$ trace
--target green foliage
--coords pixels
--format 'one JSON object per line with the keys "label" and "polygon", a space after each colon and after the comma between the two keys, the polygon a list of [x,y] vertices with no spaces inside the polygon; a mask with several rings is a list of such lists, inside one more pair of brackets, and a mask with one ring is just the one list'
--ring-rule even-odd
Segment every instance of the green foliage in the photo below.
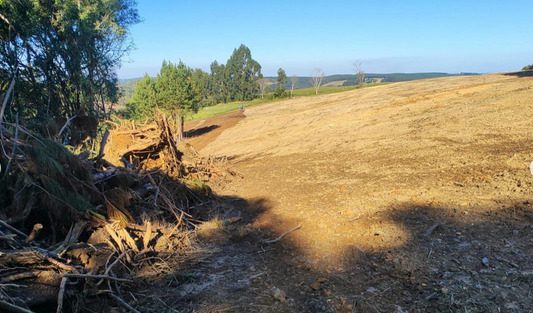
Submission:
{"label": "green foliage", "polygon": [[228,89],[226,79],[226,68],[224,64],[219,64],[216,60],[210,65],[211,75],[211,80],[209,93],[214,97],[216,103],[226,102],[228,97]]}
{"label": "green foliage", "polygon": [[[128,28],[139,21],[135,2],[131,0],[73,0],[51,1],[19,0],[0,0],[0,11],[3,17],[0,23],[0,81],[9,81],[16,75],[16,91],[14,104],[7,113],[9,117],[17,114],[24,119],[71,116],[82,110],[95,117],[99,117],[106,113],[105,102],[115,102],[118,97],[116,69],[120,64],[120,58],[129,48],[127,40]],[[4,92],[7,85],[0,85],[0,92]]]}
{"label": "green foliage", "polygon": [[533,70],[533,63],[532,65],[528,65],[523,67],[522,70],[523,71],[529,71]]}
{"label": "green foliage", "polygon": [[[239,110],[243,104],[246,108],[279,100],[274,97],[274,92],[266,94],[264,98],[257,98],[244,103],[241,101],[222,103],[217,104],[213,106],[205,107],[200,108],[198,112],[190,116],[189,115],[189,120],[194,120],[203,119]],[[345,86],[333,87],[327,86],[321,88],[320,95],[335,93],[352,90],[359,88],[365,88],[375,86],[374,84],[366,84],[355,87],[353,86]],[[301,89],[295,89],[293,93],[293,97],[311,96],[315,96],[315,92],[314,88],[305,88]]]}
{"label": "green foliage", "polygon": [[279,68],[277,74],[278,74],[277,79],[276,89],[274,93],[274,96],[278,98],[283,97],[286,95],[285,87],[287,83],[287,76],[285,72],[282,68]]}
{"label": "green foliage", "polygon": [[127,114],[129,118],[139,120],[144,118],[153,112],[157,100],[157,96],[156,85],[155,80],[147,75],[145,75],[141,80],[137,81],[133,94],[130,100],[126,105]]}
{"label": "green foliage", "polygon": [[262,76],[260,71],[261,67],[258,62],[252,59],[250,49],[242,44],[237,50],[236,48],[226,64],[220,64],[215,60],[211,65],[211,74],[207,73],[199,69],[192,70],[181,62],[176,65],[164,60],[160,72],[154,80],[147,76],[138,82],[132,96],[126,106],[127,117],[135,119],[144,119],[157,107],[166,111],[179,112],[181,116],[196,112],[199,108],[214,105],[218,103],[236,101],[245,101],[255,99],[259,92],[259,80]]}
{"label": "green foliage", "polygon": [[198,87],[193,84],[192,75],[192,70],[180,61],[176,66],[170,62],[164,61],[155,83],[157,92],[156,103],[160,108],[167,111],[178,111],[181,116],[184,116],[187,112],[196,111],[198,107],[199,97]]}
{"label": "green foliage", "polygon": [[203,107],[212,105],[216,104],[215,97],[209,91],[211,87],[211,78],[209,74],[205,72],[200,69],[196,69],[192,71],[192,78],[193,86],[196,91],[197,95],[200,100],[199,107]]}
{"label": "green foliage", "polygon": [[227,92],[226,99],[228,101],[250,100],[256,98],[259,92],[259,86],[257,80],[261,78],[261,67],[258,62],[252,58],[250,49],[244,45],[241,45],[240,47],[234,50],[227,62],[225,67],[226,91]]}
{"label": "green foliage", "polygon": [[191,69],[181,62],[176,65],[168,61],[164,61],[159,73],[156,78],[151,78],[147,75],[137,82],[135,90],[128,104],[126,105],[127,117],[138,120],[147,118],[153,115],[154,110],[157,108],[170,113],[177,113],[183,117],[188,114],[196,112],[203,98],[204,87],[201,79],[205,79],[205,75]]}

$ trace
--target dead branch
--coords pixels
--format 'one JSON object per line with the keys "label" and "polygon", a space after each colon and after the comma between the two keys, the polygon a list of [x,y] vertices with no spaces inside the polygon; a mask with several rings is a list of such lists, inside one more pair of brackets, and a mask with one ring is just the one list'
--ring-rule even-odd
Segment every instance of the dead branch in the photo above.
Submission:
{"label": "dead branch", "polygon": [[132,282],[132,280],[130,279],[115,277],[107,275],[85,274],[71,273],[67,273],[62,275],[64,276],[62,277],[74,278],[95,279],[103,279],[116,281],[123,282]]}
{"label": "dead branch", "polygon": [[67,282],[68,282],[68,278],[67,277],[63,277],[61,281],[59,290],[57,302],[57,306],[56,313],[62,313],[63,311],[63,304],[65,291]]}
{"label": "dead branch", "polygon": [[7,302],[3,300],[0,300],[0,308],[4,310],[6,310],[6,312],[19,313],[34,313],[34,312],[30,310],[11,303]]}
{"label": "dead branch", "polygon": [[66,129],[72,121],[73,120],[78,116],[76,115],[73,116],[68,119],[67,120],[58,133],[56,137],[59,138],[60,138],[62,134]]}
{"label": "dead branch", "polygon": [[134,308],[121,298],[114,294],[115,293],[110,292],[109,294],[113,299],[117,301],[117,303],[121,305],[125,308],[131,311],[132,312],[136,313],[140,313],[140,311],[139,311]]}
{"label": "dead branch", "polygon": [[432,225],[432,226],[428,228],[424,234],[425,237],[429,237],[433,233],[435,229],[439,227],[441,224],[442,223],[438,222]]}
{"label": "dead branch", "polygon": [[2,123],[5,110],[5,109],[10,98],[10,97],[15,85],[15,78],[16,76],[14,75],[11,81],[7,91],[4,97],[2,102],[2,106],[0,109],[0,124]]}
{"label": "dead branch", "polygon": [[97,156],[96,159],[97,160],[101,159],[104,155],[105,145],[106,147],[107,141],[108,139],[110,134],[109,130],[106,130],[102,138],[102,142],[101,140],[99,151]]}
{"label": "dead branch", "polygon": [[32,242],[38,234],[43,228],[43,225],[39,223],[38,223],[34,225],[31,232],[28,236],[25,241],[28,243]]}
{"label": "dead branch", "polygon": [[23,233],[23,232],[8,224],[4,221],[1,218],[0,220],[0,225],[4,226],[6,228],[12,232],[20,236],[25,239],[27,238],[27,235]]}
{"label": "dead branch", "polygon": [[264,240],[263,242],[267,244],[270,244],[275,243],[280,241],[287,235],[301,228],[302,226],[303,225],[299,225],[285,232],[278,237],[274,239],[270,240]]}

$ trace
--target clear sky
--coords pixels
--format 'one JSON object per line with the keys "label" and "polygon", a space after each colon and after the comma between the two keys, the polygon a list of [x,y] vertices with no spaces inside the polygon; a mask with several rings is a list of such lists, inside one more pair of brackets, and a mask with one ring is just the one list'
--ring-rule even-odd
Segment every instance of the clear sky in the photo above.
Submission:
{"label": "clear sky", "polygon": [[351,0],[181,0],[138,0],[139,13],[143,21],[132,27],[131,34],[135,48],[124,60],[119,77],[128,78],[157,73],[163,59],[174,61],[182,60],[189,66],[208,70],[213,59],[225,63],[232,51],[242,43],[251,49],[253,58],[261,64],[265,75],[273,75],[280,66],[290,75],[310,75],[314,68],[321,68],[326,74],[353,73],[353,63],[359,60],[366,72],[492,72],[518,70],[524,65],[533,63],[533,0]]}

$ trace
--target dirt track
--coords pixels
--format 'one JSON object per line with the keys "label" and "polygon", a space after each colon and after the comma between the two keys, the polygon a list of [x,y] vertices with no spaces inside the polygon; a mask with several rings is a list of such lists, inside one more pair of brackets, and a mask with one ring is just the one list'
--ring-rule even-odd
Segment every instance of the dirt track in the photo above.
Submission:
{"label": "dirt track", "polygon": [[[225,276],[211,266],[208,271],[226,281],[246,281],[245,287],[234,290],[219,282],[199,293],[196,303],[207,311],[226,308],[230,311],[296,312],[526,312],[532,308],[533,258],[532,224],[533,218],[533,180],[528,167],[533,157],[533,78],[497,75],[435,79],[393,84],[322,96],[295,99],[247,109],[245,118],[232,128],[221,127],[216,136],[203,133],[202,153],[229,156],[243,179],[237,179],[221,194],[234,195],[247,201],[243,224],[225,232],[238,239],[224,246],[226,258],[220,265],[235,276]],[[273,246],[260,243],[271,232],[273,237],[299,224],[303,226]],[[286,291],[288,300],[279,302],[271,296],[273,287]]]}

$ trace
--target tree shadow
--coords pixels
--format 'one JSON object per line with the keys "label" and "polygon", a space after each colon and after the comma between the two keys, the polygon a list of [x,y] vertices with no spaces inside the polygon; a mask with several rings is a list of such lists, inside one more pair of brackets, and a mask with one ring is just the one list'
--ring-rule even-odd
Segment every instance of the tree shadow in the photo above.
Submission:
{"label": "tree shadow", "polygon": [[[533,305],[532,285],[533,281],[533,243],[530,237],[533,230],[533,203],[502,200],[500,210],[481,211],[476,203],[460,208],[452,206],[410,202],[392,204],[384,210],[348,221],[353,241],[330,253],[332,257],[321,263],[309,255],[298,239],[313,225],[303,225],[302,229],[273,243],[268,242],[283,233],[284,225],[296,225],[300,222],[272,213],[273,199],[261,198],[247,199],[234,195],[211,194],[209,201],[194,203],[187,212],[195,217],[200,225],[196,233],[201,246],[207,253],[190,258],[185,264],[149,280],[139,279],[136,291],[124,299],[142,312],[429,312],[527,312]],[[327,238],[314,238],[319,241]]]}
{"label": "tree shadow", "polygon": [[185,131],[184,136],[188,138],[197,137],[212,131],[213,130],[219,128],[219,125],[210,125],[204,127],[192,129],[187,131]]}
{"label": "tree shadow", "polygon": [[[476,210],[431,206],[414,203],[404,203],[390,208],[371,217],[381,224],[391,222],[406,233],[408,240],[394,248],[377,247],[364,250],[355,245],[342,250],[342,259],[329,268],[319,269],[307,266],[313,272],[305,287],[300,289],[304,293],[303,297],[286,286],[289,296],[296,298],[295,312],[413,312],[524,312],[533,306],[533,299],[531,295],[533,246],[528,235],[532,231],[533,211],[530,203],[513,203],[496,212],[486,213],[470,213]],[[287,269],[293,277],[302,274],[301,259],[292,257],[285,257],[285,263],[293,264],[293,269]],[[386,235],[387,228],[372,234],[377,238]],[[319,278],[324,281],[316,290],[311,287]],[[298,245],[294,243],[291,249],[299,250]]]}
{"label": "tree shadow", "polygon": [[533,76],[533,70],[530,70],[526,71],[522,71],[516,72],[506,73],[503,75],[510,76],[514,76],[522,78],[523,77],[529,77]]}
{"label": "tree shadow", "polygon": [[[347,246],[340,253],[342,257],[320,267],[308,257],[294,236],[288,236],[276,244],[266,244],[264,238],[276,238],[271,226],[263,227],[256,222],[271,209],[268,199],[240,200],[243,219],[231,229],[223,229],[229,240],[219,242],[220,253],[214,255],[213,262],[198,269],[204,289],[194,290],[198,282],[190,281],[177,288],[183,297],[175,302],[176,308],[185,302],[189,303],[188,312],[216,312],[225,308],[226,312],[479,312],[524,312],[533,306],[531,287],[533,280],[533,267],[531,263],[533,248],[529,236],[532,230],[533,210],[530,203],[510,203],[499,211],[480,213],[469,209],[411,203],[401,203],[366,218],[384,225],[391,223],[404,232],[406,239],[393,248],[380,246],[378,237],[387,235],[387,227],[375,230],[375,248],[362,248],[356,245]],[[272,295],[275,288],[282,289],[288,298],[281,301]],[[270,225],[286,224],[287,220],[278,220],[270,215]],[[364,230],[365,221],[355,220],[353,228]],[[221,238],[220,232],[207,240]]]}

